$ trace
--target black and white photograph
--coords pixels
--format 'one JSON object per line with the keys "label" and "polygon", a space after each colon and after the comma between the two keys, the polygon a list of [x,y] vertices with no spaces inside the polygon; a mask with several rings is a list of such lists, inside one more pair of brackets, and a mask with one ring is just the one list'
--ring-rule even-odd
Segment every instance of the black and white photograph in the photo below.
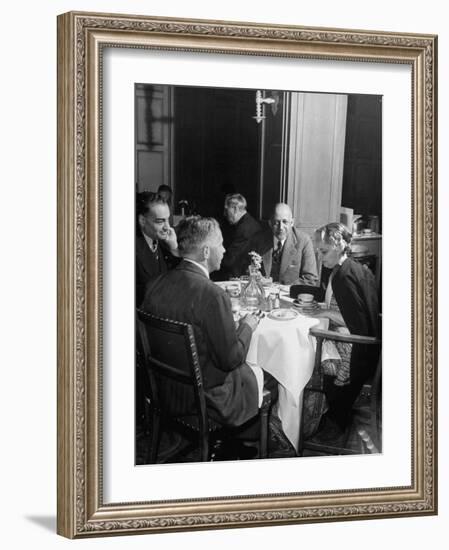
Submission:
{"label": "black and white photograph", "polygon": [[398,541],[407,550],[442,550],[449,535],[449,400],[444,398],[449,382],[446,305],[449,301],[447,240],[442,233],[449,201],[449,126],[449,33],[444,2],[364,2],[211,1],[69,0],[30,2],[20,0],[2,5],[2,179],[2,347],[2,547],[52,550],[106,548],[186,550],[273,549],[304,547],[338,550],[378,550]]}
{"label": "black and white photograph", "polygon": [[58,18],[58,136],[58,336],[58,533],[73,537],[337,521],[436,514],[435,395],[435,304],[433,203],[435,196],[434,130],[436,37],[364,30],[347,31],[257,24],[69,12]]}
{"label": "black and white photograph", "polygon": [[134,86],[135,138],[135,294],[136,316],[135,391],[135,465],[375,454],[382,452],[382,95],[354,93],[168,85],[139,82]]}

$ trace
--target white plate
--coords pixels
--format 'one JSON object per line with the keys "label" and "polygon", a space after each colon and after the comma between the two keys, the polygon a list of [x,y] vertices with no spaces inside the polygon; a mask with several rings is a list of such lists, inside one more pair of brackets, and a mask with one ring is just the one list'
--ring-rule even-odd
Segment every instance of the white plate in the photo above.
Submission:
{"label": "white plate", "polygon": [[268,315],[269,318],[275,320],[287,321],[295,319],[298,315],[298,314],[295,310],[291,309],[279,308],[280,309],[275,309],[269,312]]}

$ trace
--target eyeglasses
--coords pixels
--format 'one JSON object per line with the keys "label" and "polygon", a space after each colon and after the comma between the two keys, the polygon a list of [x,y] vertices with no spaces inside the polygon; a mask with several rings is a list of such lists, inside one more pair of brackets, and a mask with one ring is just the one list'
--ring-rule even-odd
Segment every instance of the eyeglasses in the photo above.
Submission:
{"label": "eyeglasses", "polygon": [[284,225],[288,225],[292,223],[292,220],[288,220],[284,219],[282,220],[272,220],[272,225],[277,226]]}

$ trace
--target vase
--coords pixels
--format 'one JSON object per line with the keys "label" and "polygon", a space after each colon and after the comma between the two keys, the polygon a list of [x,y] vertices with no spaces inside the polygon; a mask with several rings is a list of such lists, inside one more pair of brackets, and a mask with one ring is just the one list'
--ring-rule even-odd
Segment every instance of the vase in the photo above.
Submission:
{"label": "vase", "polygon": [[245,309],[252,311],[261,310],[265,308],[265,296],[261,281],[262,278],[260,270],[253,266],[249,266],[249,282],[243,292],[243,301]]}

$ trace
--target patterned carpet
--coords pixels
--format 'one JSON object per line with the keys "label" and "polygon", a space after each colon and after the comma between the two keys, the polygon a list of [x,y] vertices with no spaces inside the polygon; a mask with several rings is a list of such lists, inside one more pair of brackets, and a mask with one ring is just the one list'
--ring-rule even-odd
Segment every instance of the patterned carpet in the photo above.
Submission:
{"label": "patterned carpet", "polygon": [[[362,391],[354,405],[353,410],[353,417],[352,422],[347,431],[346,436],[347,437],[345,447],[350,451],[357,454],[373,454],[381,452],[381,440],[377,445],[374,443],[375,439],[371,432],[370,419],[370,403],[368,395]],[[303,456],[321,456],[325,454],[317,451],[304,450]]]}
{"label": "patterned carpet", "polygon": [[[272,414],[269,420],[268,443],[268,458],[289,458],[297,456],[294,448],[283,432],[280,420],[276,415]],[[172,435],[167,434],[163,434],[161,439],[159,455],[165,463],[167,455],[171,457],[167,462],[173,463],[190,462],[195,462],[199,461],[199,453],[195,451],[183,453],[184,444],[183,440]],[[219,448],[215,454],[214,461],[229,460],[240,460],[256,458],[257,448],[244,445],[243,451],[247,451],[242,454],[242,446],[237,449],[228,446],[223,451]],[[150,437],[141,429],[137,431],[136,444],[136,465],[145,464],[145,456],[150,444]]]}
{"label": "patterned carpet", "polygon": [[[348,432],[346,447],[358,454],[364,454],[382,452],[373,443],[370,432],[369,419],[370,421],[369,402],[366,396],[362,393],[355,404],[353,420]],[[275,414],[271,414],[269,419],[268,450],[268,458],[291,458],[297,456],[296,451],[284,433],[279,419]],[[159,453],[162,462],[176,463],[200,461],[198,451],[184,452],[185,441],[170,434],[162,434]],[[223,450],[218,446],[213,460],[217,461],[226,460],[240,460],[257,458],[256,449],[248,446],[241,446],[237,449],[228,447]],[[138,428],[136,438],[136,465],[145,464],[145,458],[150,442],[149,434]],[[319,456],[324,454],[316,451],[304,451],[304,456]],[[170,459],[166,460],[167,455]]]}

